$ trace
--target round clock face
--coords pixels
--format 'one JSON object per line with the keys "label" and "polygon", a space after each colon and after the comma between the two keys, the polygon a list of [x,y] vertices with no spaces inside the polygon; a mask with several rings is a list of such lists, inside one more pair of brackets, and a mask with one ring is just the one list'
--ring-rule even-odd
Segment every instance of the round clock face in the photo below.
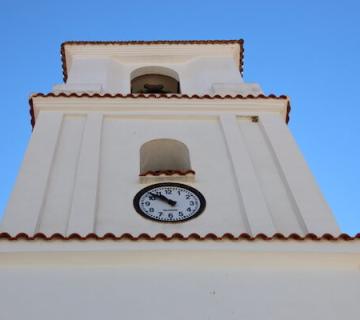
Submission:
{"label": "round clock face", "polygon": [[205,208],[206,203],[203,195],[195,189],[186,185],[177,183],[159,183],[147,187],[139,191],[134,198],[134,206],[137,212],[146,218],[161,222],[168,222],[172,223],[185,221],[195,217],[202,213]]}

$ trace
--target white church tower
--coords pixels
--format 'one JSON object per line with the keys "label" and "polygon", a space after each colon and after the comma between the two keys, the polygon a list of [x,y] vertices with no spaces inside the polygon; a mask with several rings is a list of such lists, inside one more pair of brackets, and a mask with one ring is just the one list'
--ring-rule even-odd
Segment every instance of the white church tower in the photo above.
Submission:
{"label": "white church tower", "polygon": [[[90,233],[101,235],[108,233],[118,235],[129,233],[136,236],[143,233],[153,236],[159,233],[188,235],[194,233],[202,236],[211,233],[219,237],[226,233],[237,235],[244,233],[272,235],[276,233],[288,234],[327,233],[338,234],[336,223],[286,125],[289,109],[288,97],[264,96],[257,84],[244,83],[242,79],[243,50],[241,41],[196,41],[192,42],[117,43],[65,43],[62,48],[65,84],[54,86],[54,92],[46,95],[39,94],[31,97],[34,131],[26,157],[3,221],[2,229],[13,235],[22,232],[33,235],[37,233],[70,235],[74,232],[84,236]],[[181,183],[196,189],[205,198],[191,208],[187,215],[186,201],[172,206],[162,199],[144,196],[141,201],[152,203],[147,219],[137,213],[147,208],[134,210],[133,196],[145,187],[162,182]],[[198,215],[201,201],[205,208]],[[178,215],[184,209],[183,216]]]}
{"label": "white church tower", "polygon": [[0,295],[0,311],[5,319],[233,319],[338,319],[353,316],[360,311],[356,301],[360,295],[360,254],[358,237],[341,236],[334,218],[296,144],[287,126],[290,108],[287,96],[264,95],[258,84],[245,83],[242,78],[243,58],[243,40],[235,41],[81,42],[67,42],[62,45],[64,84],[56,85],[50,94],[33,94],[30,99],[33,133],[24,161],[0,226],[0,281],[5,288]]}

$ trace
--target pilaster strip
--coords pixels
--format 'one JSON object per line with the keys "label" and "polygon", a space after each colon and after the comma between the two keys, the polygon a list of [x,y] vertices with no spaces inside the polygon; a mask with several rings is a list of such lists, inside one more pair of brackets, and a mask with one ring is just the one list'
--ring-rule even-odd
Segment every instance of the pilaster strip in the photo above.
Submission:
{"label": "pilaster strip", "polygon": [[309,233],[321,234],[327,232],[332,234],[336,234],[340,233],[330,209],[326,203],[318,187],[314,178],[289,130],[283,121],[278,115],[272,114],[268,114],[259,116],[259,124],[267,137],[270,147],[272,148],[282,174],[284,182],[287,187],[298,216],[298,221],[301,223],[304,234]]}
{"label": "pilaster strip", "polygon": [[99,113],[89,113],[87,119],[85,126],[78,164],[78,167],[69,219],[66,234],[77,233],[81,235],[85,235],[94,231],[95,218],[97,205],[98,178],[100,155],[100,144],[103,116]]}
{"label": "pilaster strip", "polygon": [[8,233],[13,234],[21,232],[32,234],[38,232],[37,228],[40,220],[43,206],[46,197],[48,182],[52,167],[53,161],[57,148],[58,140],[61,130],[63,117],[61,113],[53,112],[39,113],[37,124],[32,134],[28,148],[13,191],[6,209],[1,229],[6,229]]}
{"label": "pilaster strip", "polygon": [[238,187],[238,191],[244,210],[244,220],[246,220],[249,227],[249,232],[254,235],[260,233],[271,234],[276,232],[270,213],[268,209],[252,163],[242,135],[241,134],[235,115],[222,115],[220,118],[221,124],[234,171],[236,183]]}

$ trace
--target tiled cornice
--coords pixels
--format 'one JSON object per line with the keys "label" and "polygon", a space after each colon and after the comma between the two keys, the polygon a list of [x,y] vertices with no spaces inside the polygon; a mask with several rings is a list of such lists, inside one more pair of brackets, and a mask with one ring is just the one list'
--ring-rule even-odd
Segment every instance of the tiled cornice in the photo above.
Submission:
{"label": "tiled cornice", "polygon": [[271,241],[275,240],[286,241],[351,241],[360,240],[360,233],[353,236],[346,234],[341,234],[336,236],[329,234],[317,235],[310,233],[305,236],[293,233],[294,234],[286,235],[278,233],[272,235],[258,234],[254,236],[246,233],[244,233],[237,235],[229,233],[226,233],[220,236],[210,233],[202,236],[196,233],[193,233],[189,235],[183,235],[179,233],[175,233],[171,235],[167,235],[160,233],[155,235],[151,235],[144,233],[137,235],[133,235],[129,233],[125,233],[120,235],[116,235],[112,233],[108,233],[103,235],[98,235],[94,233],[91,233],[84,236],[74,233],[70,235],[65,235],[58,233],[50,235],[46,235],[42,233],[37,233],[33,235],[29,235],[25,233],[20,233],[13,236],[7,233],[0,233],[0,240],[8,240],[12,241],[17,240],[24,240],[28,241],[37,240],[44,240],[48,241],[53,240],[128,240],[133,241],[146,240],[150,241],[161,240],[166,241],[175,240],[179,240],[183,241],[192,240],[204,241],[205,240],[220,241],[224,240],[241,241]]}
{"label": "tiled cornice", "polygon": [[199,100],[247,100],[266,99],[287,100],[287,105],[286,122],[289,123],[289,116],[291,108],[288,96],[283,95],[277,96],[273,94],[267,95],[263,95],[263,94],[255,96],[251,95],[244,96],[242,95],[197,95],[175,94],[123,94],[119,93],[117,94],[103,93],[105,94],[95,93],[92,94],[88,93],[60,93],[56,94],[51,92],[46,94],[42,93],[37,93],[32,95],[29,100],[30,107],[31,123],[33,127],[35,123],[35,118],[33,102],[33,98],[41,97],[60,98],[110,98],[133,99],[173,99],[178,100],[182,99]]}

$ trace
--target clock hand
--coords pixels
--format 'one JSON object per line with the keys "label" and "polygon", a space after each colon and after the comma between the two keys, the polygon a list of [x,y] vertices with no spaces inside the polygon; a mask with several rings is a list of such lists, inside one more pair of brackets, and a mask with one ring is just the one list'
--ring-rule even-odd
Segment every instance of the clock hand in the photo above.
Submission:
{"label": "clock hand", "polygon": [[160,194],[149,192],[149,194],[162,200],[166,202],[172,206],[175,206],[176,205],[176,201],[169,199],[160,193]]}

